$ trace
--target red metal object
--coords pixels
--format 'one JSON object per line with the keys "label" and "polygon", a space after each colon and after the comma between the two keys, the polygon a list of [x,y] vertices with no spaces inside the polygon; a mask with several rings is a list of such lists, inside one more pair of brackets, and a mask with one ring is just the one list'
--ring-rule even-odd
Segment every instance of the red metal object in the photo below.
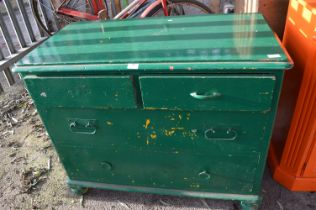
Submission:
{"label": "red metal object", "polygon": [[[89,20],[96,20],[100,19],[98,15],[100,11],[101,11],[107,8],[103,0],[93,0],[91,1],[93,12],[93,14],[88,13],[79,11],[77,10],[67,8],[62,5],[57,9],[57,13],[58,13],[70,16],[84,19]],[[169,14],[167,6],[167,0],[157,0],[147,7],[141,15],[141,18],[145,18],[148,13],[149,12],[158,5],[162,4],[163,11],[165,16],[169,16]],[[138,0],[136,4],[124,13],[119,19],[123,19],[127,18],[130,14],[139,8],[143,3],[147,1],[148,0]]]}
{"label": "red metal object", "polygon": [[147,1],[148,0],[138,0],[137,4],[136,5],[132,7],[123,14],[119,19],[123,19],[127,18],[127,17],[138,9],[141,5]]}
{"label": "red metal object", "polygon": [[91,1],[91,2],[93,10],[94,15],[97,15],[98,13],[98,5],[96,1],[94,0]]}
{"label": "red metal object", "polygon": [[145,18],[151,10],[155,8],[157,5],[161,4],[161,2],[159,1],[155,1],[155,2],[148,6],[141,15],[140,17],[143,18]]}
{"label": "red metal object", "polygon": [[269,153],[269,163],[274,179],[289,189],[295,191],[316,191],[316,94],[316,4],[315,0],[291,0],[289,6],[283,42],[294,61],[294,68],[290,71],[286,72],[281,95],[276,123]]}
{"label": "red metal object", "polygon": [[104,1],[102,0],[100,0],[98,1],[99,11],[105,9]]}
{"label": "red metal object", "polygon": [[89,20],[97,20],[100,18],[96,15],[92,15],[88,13],[81,12],[76,10],[72,10],[64,7],[60,7],[57,12],[61,14],[62,14],[75,17],[82,18]]}
{"label": "red metal object", "polygon": [[167,7],[167,3],[166,0],[161,0],[162,6],[164,13],[165,16],[169,16]]}

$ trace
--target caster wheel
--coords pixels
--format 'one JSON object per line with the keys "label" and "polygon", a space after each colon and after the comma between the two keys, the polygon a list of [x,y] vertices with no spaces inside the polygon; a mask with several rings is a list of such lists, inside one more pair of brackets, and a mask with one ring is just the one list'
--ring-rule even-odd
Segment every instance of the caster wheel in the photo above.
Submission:
{"label": "caster wheel", "polygon": [[72,185],[70,186],[69,187],[72,193],[73,193],[77,195],[81,195],[85,194],[88,190],[88,188],[77,186]]}

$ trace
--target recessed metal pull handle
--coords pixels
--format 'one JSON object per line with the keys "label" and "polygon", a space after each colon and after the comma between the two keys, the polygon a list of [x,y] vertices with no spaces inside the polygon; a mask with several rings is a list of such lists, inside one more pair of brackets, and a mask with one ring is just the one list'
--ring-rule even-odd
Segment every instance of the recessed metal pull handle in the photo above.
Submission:
{"label": "recessed metal pull handle", "polygon": [[196,92],[194,92],[190,93],[190,96],[196,99],[201,100],[216,98],[220,97],[222,94],[216,91],[214,91],[210,93],[200,94]]}
{"label": "recessed metal pull handle", "polygon": [[70,118],[69,120],[68,118],[69,128],[72,133],[85,134],[87,134],[92,135],[96,133],[96,128],[95,123],[96,125],[96,120],[92,119],[86,119]]}
{"label": "recessed metal pull handle", "polygon": [[207,129],[204,133],[204,137],[208,140],[220,140],[231,141],[235,140],[238,136],[238,132],[232,128],[229,128],[225,130],[221,129],[209,128],[211,129]]}
{"label": "recessed metal pull handle", "polygon": [[207,180],[210,179],[211,176],[210,175],[207,171],[203,170],[204,171],[200,171],[198,174],[198,176],[202,178]]}

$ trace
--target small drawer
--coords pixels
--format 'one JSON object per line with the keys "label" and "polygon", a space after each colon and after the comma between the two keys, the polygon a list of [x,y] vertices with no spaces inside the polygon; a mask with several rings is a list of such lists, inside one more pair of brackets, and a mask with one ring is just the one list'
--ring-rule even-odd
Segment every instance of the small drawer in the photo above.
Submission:
{"label": "small drawer", "polygon": [[144,109],[153,109],[200,110],[234,111],[267,111],[271,109],[271,105],[275,83],[275,76],[263,76],[258,75],[254,76],[144,76],[140,77],[140,83]]}
{"label": "small drawer", "polygon": [[68,107],[91,108],[136,108],[136,104],[132,82],[131,78],[128,76],[121,76],[91,77],[87,76],[61,77],[48,77],[26,76],[25,81],[26,85],[34,100],[37,106],[46,107]]}

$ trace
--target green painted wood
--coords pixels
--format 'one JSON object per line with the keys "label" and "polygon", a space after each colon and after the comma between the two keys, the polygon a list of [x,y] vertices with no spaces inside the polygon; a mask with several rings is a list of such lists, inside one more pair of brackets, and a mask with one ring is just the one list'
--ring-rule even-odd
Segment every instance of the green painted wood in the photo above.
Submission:
{"label": "green painted wood", "polygon": [[[72,109],[56,108],[39,107],[43,115],[44,122],[69,176],[73,180],[129,185],[198,191],[249,194],[254,194],[254,177],[259,169],[257,164],[261,157],[260,140],[265,133],[266,119],[269,115],[263,115],[259,113],[249,113],[245,114],[240,112],[231,113],[211,112],[154,111],[138,110],[131,110],[123,112],[119,110],[94,110],[76,108]],[[68,118],[95,119],[97,131],[93,134],[75,133],[71,131]],[[236,131],[237,137],[233,140],[227,140],[227,134],[223,132],[215,139],[205,137],[205,132],[211,129],[217,131],[232,129]],[[60,122],[54,125],[50,122]],[[258,140],[254,142],[254,135]]]}
{"label": "green painted wood", "polygon": [[283,70],[292,66],[289,59],[278,43],[261,15],[257,14],[242,15],[212,15],[208,16],[152,18],[142,20],[82,22],[69,25],[27,56],[16,65],[15,71],[20,72],[70,179],[69,186],[78,192],[83,187],[92,187],[96,188],[213,198],[234,199],[240,200],[245,207],[260,202],[261,182],[283,77]]}
{"label": "green painted wood", "polygon": [[166,189],[154,187],[155,188],[124,185],[117,185],[92,182],[81,181],[68,179],[67,182],[69,186],[74,187],[82,186],[82,188],[91,187],[100,189],[113,190],[117,190],[129,192],[133,191],[134,192],[148,193],[164,195],[183,196],[187,196],[199,198],[207,198],[222,199],[236,201],[236,200],[247,201],[250,203],[260,203],[261,199],[261,197],[257,195],[230,194],[225,193],[207,192],[188,191],[171,189]]}
{"label": "green painted wood", "polygon": [[[91,70],[88,64],[112,65],[112,71],[116,68],[124,71],[137,70],[151,70],[146,68],[151,64],[166,71],[173,70],[173,66],[183,63],[191,70],[200,69],[210,70],[218,68],[221,64],[225,64],[227,69],[238,67],[239,69],[268,68],[282,69],[291,67],[286,56],[261,14],[241,15],[210,15],[190,17],[168,17],[150,18],[145,20],[137,19],[118,21],[92,22],[86,23],[82,22],[69,25],[52,37],[39,47],[17,63],[16,72],[23,72],[32,71],[31,66],[56,65],[65,65],[74,66],[78,71]],[[34,71],[40,71],[37,67]],[[100,68],[104,71],[109,69]],[[261,66],[256,67],[257,63]],[[164,67],[167,62],[168,66]]]}
{"label": "green painted wood", "polygon": [[66,107],[71,108],[75,107],[90,108],[136,108],[136,103],[134,95],[132,81],[130,76],[126,76],[88,77],[46,77],[26,76],[24,80],[28,88],[31,90],[30,93],[33,99],[38,103],[44,106],[51,107]]}
{"label": "green painted wood", "polygon": [[140,76],[140,84],[142,92],[144,109],[172,109],[195,110],[237,111],[269,111],[271,108],[271,104],[274,90],[275,80],[275,76],[266,76],[258,75],[251,76],[233,75],[235,76],[226,75],[222,76]]}

